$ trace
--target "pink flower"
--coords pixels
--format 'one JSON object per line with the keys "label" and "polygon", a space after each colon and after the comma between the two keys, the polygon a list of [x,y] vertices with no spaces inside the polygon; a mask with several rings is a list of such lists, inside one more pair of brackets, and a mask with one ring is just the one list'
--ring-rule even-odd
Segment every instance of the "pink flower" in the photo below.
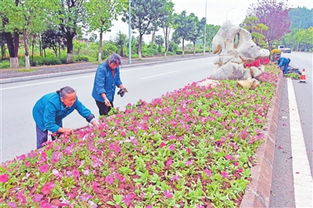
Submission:
{"label": "pink flower", "polygon": [[130,137],[130,140],[133,145],[136,146],[138,145],[138,140],[134,137]]}
{"label": "pink flower", "polygon": [[54,183],[53,182],[49,182],[47,183],[42,187],[41,192],[46,195],[50,194],[51,191],[54,187]]}
{"label": "pink flower", "polygon": [[191,154],[191,149],[190,148],[186,148],[186,152],[189,154]]}
{"label": "pink flower", "polygon": [[166,199],[167,198],[172,198],[173,196],[173,195],[169,190],[165,190],[163,193]]}
{"label": "pink flower", "polygon": [[30,167],[31,165],[32,164],[28,161],[24,161],[26,162],[24,163],[26,167]]}
{"label": "pink flower", "polygon": [[50,203],[43,201],[40,203],[40,208],[53,208],[53,207]]}
{"label": "pink flower", "polygon": [[206,176],[210,177],[212,174],[212,172],[208,169],[206,168],[204,171],[206,175]]}
{"label": "pink flower", "polygon": [[105,177],[105,182],[109,184],[113,184],[114,180],[114,177],[111,175],[109,175]]}
{"label": "pink flower", "polygon": [[56,163],[60,160],[61,154],[61,152],[57,151],[58,152],[53,152],[52,155],[52,160],[51,158],[52,163]]}
{"label": "pink flower", "polygon": [[165,165],[167,166],[165,167],[169,167],[173,164],[173,160],[171,159],[169,159],[167,160]]}
{"label": "pink flower", "polygon": [[32,198],[34,202],[40,202],[43,197],[43,195],[39,194],[34,194]]}
{"label": "pink flower", "polygon": [[225,156],[225,159],[228,160],[233,160],[234,158],[230,155],[229,154]]}
{"label": "pink flower", "polygon": [[40,165],[39,170],[42,174],[43,173],[47,172],[49,169],[49,165],[46,164],[41,166]]}
{"label": "pink flower", "polygon": [[23,204],[24,204],[28,201],[26,201],[26,197],[24,195],[23,191],[19,191],[21,192],[18,192],[17,197],[19,201]]}
{"label": "pink flower", "polygon": [[15,202],[8,202],[7,204],[9,208],[17,208],[17,206]]}
{"label": "pink flower", "polygon": [[72,172],[72,176],[74,176],[74,178],[79,178],[80,176],[80,172],[76,169],[75,168]]}
{"label": "pink flower", "polygon": [[8,181],[9,179],[9,175],[7,174],[4,174],[0,175],[0,182],[4,183]]}
{"label": "pink flower", "polygon": [[239,165],[238,162],[234,162],[233,164],[234,166],[238,166]]}
{"label": "pink flower", "polygon": [[83,194],[78,198],[83,201],[87,201],[92,198],[92,196],[86,193]]}
{"label": "pink flower", "polygon": [[223,178],[228,178],[228,173],[224,171],[222,171],[221,174]]}
{"label": "pink flower", "polygon": [[161,148],[167,145],[163,142],[161,142],[160,145]]}
{"label": "pink flower", "polygon": [[188,166],[192,165],[193,164],[193,160],[190,160],[186,162],[185,165]]}
{"label": "pink flower", "polygon": [[115,153],[119,153],[121,150],[121,149],[118,143],[112,143],[109,145],[109,149],[115,152]]}
{"label": "pink flower", "polygon": [[175,144],[172,144],[169,146],[169,150],[174,151],[176,148]]}
{"label": "pink flower", "polygon": [[241,139],[246,139],[249,134],[246,130],[242,130],[244,131],[241,131],[239,135]]}
{"label": "pink flower", "polygon": [[129,193],[131,194],[126,194],[128,195],[124,196],[122,201],[127,205],[125,206],[129,206],[128,207],[132,205],[132,203],[133,199],[137,196],[136,195],[135,193]]}
{"label": "pink flower", "polygon": [[172,181],[176,181],[180,179],[181,178],[177,175],[173,176],[171,179]]}

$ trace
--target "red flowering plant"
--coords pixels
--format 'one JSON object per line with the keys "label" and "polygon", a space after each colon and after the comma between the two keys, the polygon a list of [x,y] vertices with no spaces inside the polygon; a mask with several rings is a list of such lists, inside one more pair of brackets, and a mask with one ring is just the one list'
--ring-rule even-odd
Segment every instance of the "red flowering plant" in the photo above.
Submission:
{"label": "red flowering plant", "polygon": [[0,167],[0,207],[141,207],[145,208],[162,207],[238,207],[250,178],[250,169],[254,164],[256,150],[263,140],[263,128],[266,122],[266,116],[275,88],[275,84],[268,82],[262,82],[256,90],[248,90],[237,88],[235,81],[221,81],[219,87],[201,87],[195,83],[189,84],[183,88],[167,94],[149,103],[141,101],[134,105],[128,105],[125,111],[115,111],[113,115],[103,118],[98,129],[88,127],[78,130],[74,135],[47,143],[45,147],[18,157],[14,160],[3,163]]}

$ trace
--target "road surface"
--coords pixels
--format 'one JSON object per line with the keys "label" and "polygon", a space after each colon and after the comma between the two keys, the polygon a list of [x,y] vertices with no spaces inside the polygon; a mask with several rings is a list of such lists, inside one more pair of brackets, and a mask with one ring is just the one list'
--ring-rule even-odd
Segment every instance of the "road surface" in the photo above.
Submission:
{"label": "road surface", "polygon": [[[36,147],[35,126],[32,116],[32,109],[36,101],[42,96],[47,93],[55,91],[65,86],[70,86],[76,89],[79,100],[97,116],[99,115],[95,102],[91,96],[93,80],[94,80],[94,73],[75,75],[53,78],[21,82],[1,85],[0,94],[1,100],[1,143],[2,147],[0,147],[2,151],[0,162],[12,159],[17,156],[28,152]],[[150,101],[154,98],[159,97],[169,91],[180,88],[191,82],[200,80],[206,78],[209,74],[213,64],[214,57],[203,58],[160,64],[123,69],[121,66],[121,79],[129,91],[123,98],[116,95],[114,105],[122,109],[129,103],[136,103],[139,99]],[[85,119],[81,117],[75,110],[72,114],[64,119],[63,126],[70,128],[79,128],[87,125]]]}

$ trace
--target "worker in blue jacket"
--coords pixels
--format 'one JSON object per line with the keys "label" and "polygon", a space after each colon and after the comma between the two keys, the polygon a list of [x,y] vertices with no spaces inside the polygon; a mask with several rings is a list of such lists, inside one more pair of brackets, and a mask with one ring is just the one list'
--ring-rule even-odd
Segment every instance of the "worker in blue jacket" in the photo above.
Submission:
{"label": "worker in blue jacket", "polygon": [[290,61],[290,60],[289,58],[281,57],[280,57],[278,61],[278,64],[281,69],[283,72],[283,74],[287,74],[288,73],[288,69]]}
{"label": "worker in blue jacket", "polygon": [[116,87],[121,88],[124,93],[129,91],[123,86],[120,77],[120,71],[119,66],[121,63],[121,57],[117,54],[112,54],[106,61],[98,66],[95,76],[93,88],[92,93],[92,97],[95,99],[97,107],[98,107],[100,115],[107,115],[113,105],[114,98],[115,92]]}
{"label": "worker in blue jacket", "polygon": [[98,126],[98,122],[95,118],[91,111],[84,106],[77,98],[75,90],[72,88],[67,86],[62,88],[56,92],[50,93],[45,95],[38,100],[35,105],[33,109],[33,117],[35,121],[36,125],[37,144],[37,148],[42,147],[43,143],[47,141],[48,137],[48,131],[52,132],[55,135],[66,134],[70,134],[73,130],[69,128],[62,128],[62,119],[68,115],[75,110],[89,122],[94,126]]}

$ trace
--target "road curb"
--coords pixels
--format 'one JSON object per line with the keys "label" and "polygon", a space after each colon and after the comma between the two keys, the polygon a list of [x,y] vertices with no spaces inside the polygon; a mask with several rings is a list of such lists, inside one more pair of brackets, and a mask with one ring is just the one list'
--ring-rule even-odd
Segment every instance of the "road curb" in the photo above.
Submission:
{"label": "road curb", "polygon": [[[95,72],[97,67],[93,68],[83,69],[61,72],[55,72],[29,76],[23,76],[10,78],[0,79],[0,84],[5,84],[19,82],[28,81],[32,80],[48,78],[65,76],[69,75],[82,74],[93,72]],[[169,59],[156,61],[140,63],[128,64],[124,64],[123,63],[122,68],[130,68],[139,66],[152,65],[162,63],[173,62],[190,60],[211,57],[209,56],[194,56],[196,57],[179,58]]]}
{"label": "road curb", "polygon": [[271,106],[268,112],[267,119],[267,123],[264,129],[265,136],[266,140],[259,148],[256,153],[257,163],[251,170],[252,179],[246,190],[240,205],[241,208],[250,208],[269,207],[271,190],[273,165],[275,149],[276,135],[278,123],[279,110],[282,92],[282,86],[283,78],[282,73],[280,73],[278,79],[276,91],[274,96],[272,99]]}

